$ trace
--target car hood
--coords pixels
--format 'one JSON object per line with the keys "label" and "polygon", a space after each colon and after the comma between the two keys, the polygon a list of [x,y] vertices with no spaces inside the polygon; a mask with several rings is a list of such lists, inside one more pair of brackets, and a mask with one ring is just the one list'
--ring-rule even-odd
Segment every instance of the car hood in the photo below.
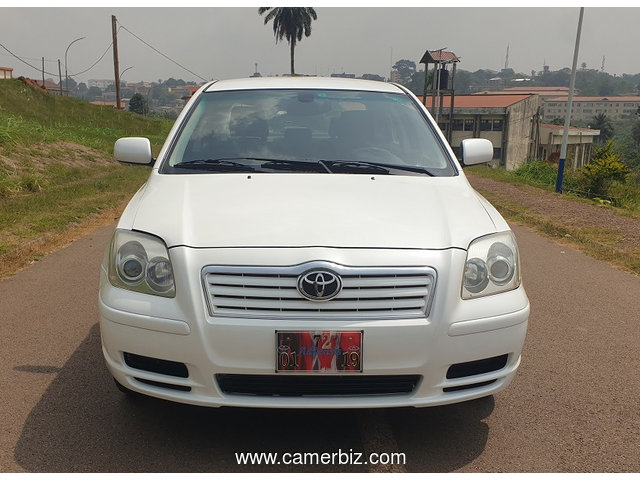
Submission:
{"label": "car hood", "polygon": [[464,176],[448,177],[344,175],[336,174],[197,174],[162,175],[154,171],[144,188],[140,190],[123,216],[120,226],[154,234],[164,239],[168,247],[183,246],[202,248],[225,247],[305,247],[314,246],[356,248],[399,248],[442,249],[454,247],[466,249],[472,239],[497,230],[481,201]]}

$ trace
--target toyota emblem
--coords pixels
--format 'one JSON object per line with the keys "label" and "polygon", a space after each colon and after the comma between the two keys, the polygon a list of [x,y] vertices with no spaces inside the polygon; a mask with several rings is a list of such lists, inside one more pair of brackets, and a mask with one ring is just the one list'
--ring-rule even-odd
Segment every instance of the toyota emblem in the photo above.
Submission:
{"label": "toyota emblem", "polygon": [[326,301],[331,299],[338,295],[342,289],[342,280],[338,275],[328,270],[315,269],[304,273],[298,277],[297,287],[300,294],[309,299],[315,301]]}

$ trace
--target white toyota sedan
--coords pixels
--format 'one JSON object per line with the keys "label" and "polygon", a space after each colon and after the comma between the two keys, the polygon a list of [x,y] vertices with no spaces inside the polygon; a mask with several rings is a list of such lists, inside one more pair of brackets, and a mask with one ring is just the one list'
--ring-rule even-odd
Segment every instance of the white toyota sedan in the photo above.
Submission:
{"label": "white toyota sedan", "polygon": [[151,175],[123,212],[103,259],[99,297],[101,337],[105,362],[119,389],[194,405],[293,408],[423,407],[465,401],[499,392],[512,380],[519,365],[528,322],[529,302],[521,282],[519,253],[513,233],[498,212],[470,186],[460,166],[491,161],[493,146],[486,139],[465,139],[459,162],[427,110],[413,94],[400,85],[362,80],[294,77],[215,81],[202,86],[185,107],[155,160],[146,138],[122,138],[115,144],[115,156],[120,162],[151,165]]}

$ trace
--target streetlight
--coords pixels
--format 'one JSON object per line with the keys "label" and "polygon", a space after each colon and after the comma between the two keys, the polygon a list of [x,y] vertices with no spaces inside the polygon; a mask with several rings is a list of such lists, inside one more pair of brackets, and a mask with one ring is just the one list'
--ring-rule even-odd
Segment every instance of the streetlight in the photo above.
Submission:
{"label": "streetlight", "polygon": [[81,37],[74,40],[70,43],[65,51],[65,81],[67,93],[67,96],[69,92],[68,83],[67,60],[67,54],[69,49],[72,44],[78,41],[87,38],[85,37]]}
{"label": "streetlight", "polygon": [[568,137],[569,132],[572,108],[573,94],[575,83],[576,71],[577,63],[580,41],[582,24],[584,11],[584,7],[580,8],[573,60],[572,69],[570,80],[568,101],[567,102],[567,111],[565,117],[563,136],[559,161],[555,192],[561,194],[562,190],[563,180],[567,149]]}
{"label": "streetlight", "polygon": [[134,68],[134,66],[132,66],[125,68],[120,74],[119,79],[120,77],[120,81],[122,81],[122,77],[124,73],[130,69]]}

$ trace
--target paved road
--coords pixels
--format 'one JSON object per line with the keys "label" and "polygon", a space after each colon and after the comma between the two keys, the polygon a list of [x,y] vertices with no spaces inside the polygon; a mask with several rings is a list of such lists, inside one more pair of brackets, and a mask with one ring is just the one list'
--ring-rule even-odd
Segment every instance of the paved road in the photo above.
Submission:
{"label": "paved road", "polygon": [[405,452],[407,465],[390,469],[413,472],[592,472],[640,472],[640,280],[519,227],[515,228],[522,254],[525,284],[533,307],[520,374],[506,391],[492,397],[460,405],[423,409],[344,411],[286,411],[195,408],[151,400],[128,400],[114,388],[101,360],[96,304],[98,268],[111,228],[102,229],[49,256],[11,279],[0,282],[0,430],[0,472],[124,472],[349,471],[385,471],[386,467],[366,465],[318,466],[239,467],[233,452],[245,451],[316,452]]}

